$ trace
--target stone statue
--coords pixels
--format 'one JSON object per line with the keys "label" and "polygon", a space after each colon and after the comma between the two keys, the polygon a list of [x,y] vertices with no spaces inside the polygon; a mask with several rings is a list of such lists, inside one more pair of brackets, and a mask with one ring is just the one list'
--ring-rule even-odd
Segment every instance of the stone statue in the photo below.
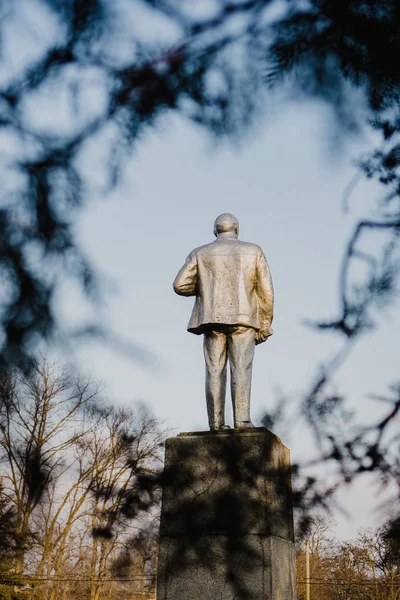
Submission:
{"label": "stone statue", "polygon": [[254,427],[250,419],[250,400],[252,365],[255,345],[264,342],[272,333],[271,324],[273,317],[273,288],[267,261],[259,245],[238,241],[239,223],[233,215],[225,213],[215,219],[214,230],[216,240],[192,251],[174,281],[174,290],[178,295],[197,297],[187,331],[198,335],[204,334],[204,352],[206,367],[206,395],[209,424],[211,430],[225,429],[226,366],[229,358],[231,377],[231,390],[235,428]]}

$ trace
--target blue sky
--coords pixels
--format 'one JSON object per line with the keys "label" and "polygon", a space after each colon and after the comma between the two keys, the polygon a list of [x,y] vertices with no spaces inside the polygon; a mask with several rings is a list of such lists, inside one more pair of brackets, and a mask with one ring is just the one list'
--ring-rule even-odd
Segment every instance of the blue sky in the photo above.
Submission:
{"label": "blue sky", "polygon": [[[175,296],[171,283],[190,250],[213,239],[213,221],[220,212],[232,212],[240,220],[240,239],[257,243],[263,248],[271,267],[276,297],[274,337],[257,349],[253,372],[252,415],[255,422],[283,396],[293,399],[293,411],[312,383],[320,363],[333,356],[343,342],[333,334],[319,334],[303,324],[305,320],[328,319],[338,315],[338,274],[344,247],[357,217],[369,215],[380,189],[362,180],[351,197],[348,214],[343,211],[343,191],[356,171],[351,159],[370,147],[372,141],[364,135],[335,146],[329,110],[320,104],[310,103],[275,107],[244,140],[217,142],[196,127],[170,115],[165,117],[139,141],[117,189],[106,197],[93,198],[79,220],[77,235],[109,289],[100,316],[114,331],[153,352],[157,365],[141,365],[96,342],[81,347],[75,357],[78,365],[104,381],[105,394],[120,404],[144,403],[174,432],[207,429],[204,393],[204,369],[201,338],[185,331],[194,300]],[[367,418],[377,414],[377,407],[367,394],[384,392],[397,375],[396,349],[400,318],[394,306],[383,314],[378,329],[361,340],[337,375],[333,388],[345,393],[350,407]],[[353,513],[350,519],[337,515],[340,536],[353,535],[359,527],[370,525],[379,517],[373,512],[377,499],[368,481],[363,481],[341,497],[345,506]],[[283,422],[276,432],[291,449],[294,461],[309,456],[313,445],[309,434],[301,424]],[[84,314],[65,294],[63,308],[73,321]],[[227,420],[231,423],[231,409],[227,398]]]}
{"label": "blue sky", "polygon": [[[204,391],[204,369],[201,338],[185,331],[194,301],[174,295],[171,283],[190,250],[213,239],[213,219],[222,212],[232,212],[240,221],[240,238],[261,245],[270,264],[276,295],[274,336],[255,351],[251,416],[255,422],[283,396],[292,400],[291,416],[311,385],[320,364],[335,354],[343,342],[332,334],[319,334],[304,325],[304,321],[334,318],[339,310],[338,277],[344,246],[358,217],[370,216],[376,197],[383,192],[369,182],[361,181],[351,197],[347,214],[343,210],[343,192],[356,171],[351,160],[372,147],[371,136],[341,137],[329,109],[319,103],[283,102],[281,98],[267,97],[264,110],[249,133],[242,139],[217,141],[196,126],[167,114],[137,142],[117,189],[107,195],[100,191],[105,181],[102,148],[93,143],[84,167],[98,187],[77,220],[76,234],[102,279],[106,291],[103,306],[95,308],[96,316],[118,333],[154,355],[154,363],[144,365],[98,342],[83,344],[67,359],[104,382],[104,393],[121,406],[141,401],[174,432],[205,429],[207,425]],[[333,387],[347,395],[349,406],[367,419],[376,416],[378,407],[368,395],[384,393],[388,384],[397,378],[400,314],[397,305],[382,313],[378,328],[360,341],[337,375]],[[24,2],[26,22],[9,29],[4,41],[6,67],[2,75],[5,80],[13,70],[34,59],[57,32],[48,15],[37,12],[39,4]],[[341,537],[353,536],[359,527],[371,524],[379,517],[373,510],[379,500],[370,481],[364,480],[341,497],[352,518],[337,517]],[[75,123],[63,89],[57,87],[31,100],[26,112],[41,126],[68,128]],[[302,460],[314,450],[310,434],[301,424],[286,420],[275,431],[291,449],[293,460]],[[92,311],[68,280],[59,295],[59,312],[68,323],[79,323]],[[83,92],[83,106],[101,109],[101,83],[93,73],[94,86]],[[158,36],[165,31],[163,23],[151,31]],[[133,16],[130,25],[147,21]],[[231,423],[231,409],[227,400],[227,416]]]}

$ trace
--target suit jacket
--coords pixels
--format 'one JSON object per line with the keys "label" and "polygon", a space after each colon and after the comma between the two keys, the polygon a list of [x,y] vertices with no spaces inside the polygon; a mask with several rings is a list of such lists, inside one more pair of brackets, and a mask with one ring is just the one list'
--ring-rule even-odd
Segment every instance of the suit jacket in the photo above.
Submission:
{"label": "suit jacket", "polygon": [[232,236],[220,235],[215,241],[192,251],[176,277],[173,285],[176,293],[185,296],[197,296],[188,327],[188,331],[198,335],[215,325],[241,325],[251,327],[257,330],[269,330],[273,316],[273,287],[268,265],[265,257],[260,247],[254,244],[243,242]]}

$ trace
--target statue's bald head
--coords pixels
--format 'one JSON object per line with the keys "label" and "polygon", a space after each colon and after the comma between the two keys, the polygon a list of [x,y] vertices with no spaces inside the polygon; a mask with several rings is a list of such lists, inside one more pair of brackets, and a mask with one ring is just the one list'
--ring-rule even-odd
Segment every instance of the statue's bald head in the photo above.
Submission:
{"label": "statue's bald head", "polygon": [[237,219],[232,214],[228,213],[221,213],[216,219],[214,223],[214,232],[215,236],[224,233],[235,233],[238,237],[239,229],[239,224]]}

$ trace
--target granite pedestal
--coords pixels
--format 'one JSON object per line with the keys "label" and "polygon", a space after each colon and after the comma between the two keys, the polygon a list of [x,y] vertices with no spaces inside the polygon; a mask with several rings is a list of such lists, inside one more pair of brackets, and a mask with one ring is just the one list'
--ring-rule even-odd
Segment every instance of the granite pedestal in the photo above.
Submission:
{"label": "granite pedestal", "polygon": [[264,428],[252,429],[186,433],[167,440],[160,534],[157,593],[157,600],[297,600],[289,451],[276,436]]}

